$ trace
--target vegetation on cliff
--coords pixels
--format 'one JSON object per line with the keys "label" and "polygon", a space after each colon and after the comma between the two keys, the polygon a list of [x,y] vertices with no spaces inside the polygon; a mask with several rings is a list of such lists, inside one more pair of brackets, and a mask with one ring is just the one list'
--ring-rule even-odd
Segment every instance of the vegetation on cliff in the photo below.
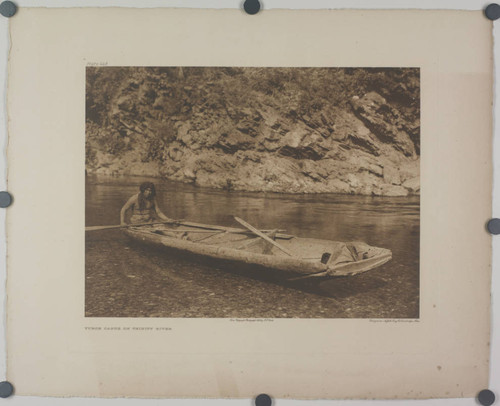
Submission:
{"label": "vegetation on cliff", "polygon": [[87,71],[86,108],[86,168],[88,173],[158,176],[204,186],[242,190],[306,193],[327,192],[401,196],[419,192],[420,118],[420,89],[419,70],[412,68],[363,69],[359,68],[186,68],[88,67]]}

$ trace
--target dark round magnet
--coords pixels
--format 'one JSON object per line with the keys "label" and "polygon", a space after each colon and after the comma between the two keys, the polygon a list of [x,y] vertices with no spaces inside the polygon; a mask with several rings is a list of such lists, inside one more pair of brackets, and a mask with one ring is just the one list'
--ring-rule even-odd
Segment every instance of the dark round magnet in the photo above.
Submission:
{"label": "dark round magnet", "polygon": [[0,194],[0,206],[1,208],[5,208],[10,206],[12,202],[12,197],[9,193],[5,191],[1,191]]}
{"label": "dark round magnet", "polygon": [[272,400],[270,396],[266,394],[261,394],[257,396],[255,400],[255,406],[271,406],[272,404]]}
{"label": "dark round magnet", "polygon": [[492,3],[486,7],[484,11],[487,18],[493,21],[499,19],[500,17],[500,5],[496,4],[497,3]]}
{"label": "dark round magnet", "polygon": [[500,234],[500,219],[498,218],[494,218],[490,220],[489,220],[487,224],[487,228],[490,233],[496,235]]}
{"label": "dark round magnet", "polygon": [[2,381],[1,383],[0,381],[0,397],[2,398],[6,398],[10,397],[13,393],[14,392],[14,388],[12,384],[10,382],[6,381]]}
{"label": "dark round magnet", "polygon": [[5,17],[11,17],[15,15],[17,11],[17,7],[13,2],[9,1],[3,1],[0,5],[0,14],[1,14]]}
{"label": "dark round magnet", "polygon": [[244,9],[248,14],[253,15],[259,12],[259,11],[261,7],[260,2],[257,0],[245,0],[244,5]]}
{"label": "dark round magnet", "polygon": [[495,401],[495,396],[493,392],[490,390],[486,389],[481,391],[480,391],[477,397],[477,399],[481,405],[486,406],[491,406]]}

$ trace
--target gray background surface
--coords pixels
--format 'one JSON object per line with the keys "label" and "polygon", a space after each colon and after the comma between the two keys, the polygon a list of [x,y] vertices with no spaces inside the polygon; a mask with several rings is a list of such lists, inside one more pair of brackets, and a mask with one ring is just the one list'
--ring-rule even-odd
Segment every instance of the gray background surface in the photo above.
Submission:
{"label": "gray background surface", "polygon": [[[415,9],[455,9],[482,10],[490,3],[478,0],[327,0],[263,0],[261,12],[272,8],[317,9],[338,8]],[[244,1],[230,0],[45,0],[16,0],[17,7],[140,7],[231,8],[242,9]],[[250,399],[227,400],[161,399],[90,399],[68,398],[46,398],[13,396],[7,400],[0,400],[13,406],[20,405],[67,405],[71,406],[92,405],[124,405],[137,406],[150,405],[181,406],[250,405],[254,402]],[[500,235],[493,238],[493,286],[492,341],[490,389],[498,396],[495,404],[500,404]],[[7,64],[9,44],[8,37],[8,19],[0,15],[0,80],[1,88],[0,109],[0,146],[2,150],[0,161],[0,190],[6,190],[6,169],[5,153],[7,142],[7,129],[5,100],[6,96]],[[414,401],[405,400],[389,401],[335,401],[327,400],[319,401],[275,400],[273,405],[339,405],[362,406],[370,404],[395,406],[404,405],[428,405],[447,406],[475,405],[479,403],[474,399],[438,399]],[[0,327],[0,381],[5,379],[5,270],[5,209],[0,209],[0,309],[2,316]],[[496,98],[494,107],[495,117],[495,138],[493,156],[498,157],[494,161],[495,171],[493,205],[493,217],[500,217],[500,145],[499,138],[500,105],[498,98],[500,87],[496,80],[495,85]],[[495,74],[499,72],[498,66],[500,59],[500,20],[495,23],[494,31],[495,39]]]}

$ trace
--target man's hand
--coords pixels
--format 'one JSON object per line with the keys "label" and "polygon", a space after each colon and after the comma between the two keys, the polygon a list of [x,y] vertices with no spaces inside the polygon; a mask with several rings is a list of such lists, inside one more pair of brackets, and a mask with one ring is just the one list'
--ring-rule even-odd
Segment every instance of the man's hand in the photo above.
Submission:
{"label": "man's hand", "polygon": [[159,216],[163,223],[164,222],[169,224],[173,224],[176,223],[176,220],[169,218],[168,217],[163,215],[164,216]]}

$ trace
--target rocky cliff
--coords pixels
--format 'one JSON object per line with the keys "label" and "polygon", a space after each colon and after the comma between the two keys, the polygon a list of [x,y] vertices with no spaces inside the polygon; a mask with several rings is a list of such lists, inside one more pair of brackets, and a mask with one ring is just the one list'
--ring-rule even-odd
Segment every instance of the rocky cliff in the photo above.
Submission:
{"label": "rocky cliff", "polygon": [[419,193],[420,115],[420,86],[419,69],[249,68],[87,68],[86,131],[86,170],[90,173],[157,176],[204,186],[237,190],[303,193],[349,193],[371,195],[402,196]]}

